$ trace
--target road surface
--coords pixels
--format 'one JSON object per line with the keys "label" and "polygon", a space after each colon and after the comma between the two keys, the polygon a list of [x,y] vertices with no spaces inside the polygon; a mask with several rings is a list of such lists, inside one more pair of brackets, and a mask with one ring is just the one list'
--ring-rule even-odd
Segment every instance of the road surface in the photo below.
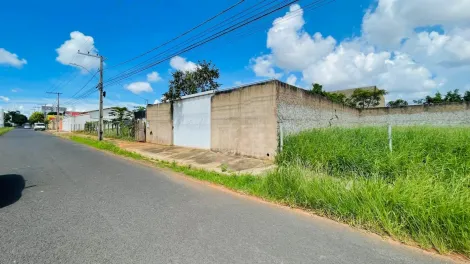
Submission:
{"label": "road surface", "polygon": [[0,182],[1,186],[0,225],[0,263],[114,263],[308,263],[447,263],[448,259],[434,256],[414,249],[384,241],[375,237],[329,221],[251,199],[181,177],[162,172],[156,169],[106,154],[43,132],[35,132],[31,130],[16,129],[0,137]]}

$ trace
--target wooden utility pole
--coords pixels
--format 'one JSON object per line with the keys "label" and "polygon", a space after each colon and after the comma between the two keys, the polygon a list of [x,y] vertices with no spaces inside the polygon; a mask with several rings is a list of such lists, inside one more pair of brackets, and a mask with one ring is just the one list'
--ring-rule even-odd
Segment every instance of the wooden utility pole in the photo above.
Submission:
{"label": "wooden utility pole", "polygon": [[55,92],[46,92],[49,94],[57,94],[57,103],[56,120],[56,129],[58,133],[59,131],[60,115],[60,94],[62,94],[63,93]]}
{"label": "wooden utility pole", "polygon": [[100,78],[98,86],[99,92],[99,113],[98,132],[98,140],[102,141],[103,137],[103,63],[105,58],[102,56],[97,54],[95,55],[89,53],[83,53],[79,51],[78,50],[78,54],[92,57],[97,58],[100,60],[100,66],[99,70],[100,74]]}

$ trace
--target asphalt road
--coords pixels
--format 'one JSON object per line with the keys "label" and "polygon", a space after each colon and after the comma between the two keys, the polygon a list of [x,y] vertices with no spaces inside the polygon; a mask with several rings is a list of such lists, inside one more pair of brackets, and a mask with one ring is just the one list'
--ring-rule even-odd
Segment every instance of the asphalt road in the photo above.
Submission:
{"label": "asphalt road", "polygon": [[167,173],[104,153],[45,133],[28,130],[17,129],[0,137],[0,194],[2,202],[0,210],[0,263],[114,263],[349,263],[447,263],[448,259],[434,256],[411,248],[384,241],[378,238],[336,223],[251,199]]}

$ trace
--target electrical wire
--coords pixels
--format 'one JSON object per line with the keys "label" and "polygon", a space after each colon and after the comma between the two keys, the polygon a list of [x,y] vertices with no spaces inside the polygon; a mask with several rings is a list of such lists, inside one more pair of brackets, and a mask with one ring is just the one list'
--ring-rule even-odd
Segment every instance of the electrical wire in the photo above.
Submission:
{"label": "electrical wire", "polygon": [[[152,57],[147,59],[128,69],[123,71],[118,74],[125,74],[137,68],[146,64],[162,55],[171,50],[184,45],[188,42],[192,41],[192,40],[201,38],[203,36],[207,35],[207,31],[208,32],[219,26],[226,24],[241,14],[248,11],[253,8],[267,1],[268,0],[263,0],[258,3],[249,7],[238,13],[220,23],[217,24],[205,30],[197,35],[192,37],[177,45],[157,54]],[[107,82],[112,79],[107,79],[109,80],[105,80],[105,82]],[[271,4],[274,2],[269,2],[267,5]],[[264,5],[259,8],[262,8],[266,6],[266,5]],[[240,18],[241,18],[245,16],[241,16]],[[251,13],[250,11],[248,14]]]}
{"label": "electrical wire", "polygon": [[112,82],[118,80],[123,80],[129,77],[154,66],[173,57],[191,50],[195,48],[203,45],[242,27],[267,16],[294,3],[298,2],[298,0],[292,0],[285,3],[278,7],[275,7],[270,10],[259,13],[258,14],[238,23],[222,30],[213,35],[208,37],[203,40],[193,44],[189,46],[162,59],[135,70],[129,73],[119,76],[112,78],[107,82]]}
{"label": "electrical wire", "polygon": [[168,44],[181,38],[195,30],[206,24],[223,14],[229,11],[245,1],[246,0],[240,0],[240,1],[233,5],[223,10],[217,14],[199,24],[183,33],[172,39],[162,44],[144,52],[132,58],[117,64],[107,67],[107,69],[113,68],[118,66],[123,65],[135,60],[148,54]]}

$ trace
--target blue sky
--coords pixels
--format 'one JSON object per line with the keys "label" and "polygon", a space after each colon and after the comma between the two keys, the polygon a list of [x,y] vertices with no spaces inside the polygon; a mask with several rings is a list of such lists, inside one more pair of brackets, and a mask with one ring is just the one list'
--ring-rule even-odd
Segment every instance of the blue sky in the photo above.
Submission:
{"label": "blue sky", "polygon": [[[302,0],[296,5],[277,12],[252,25],[189,52],[180,55],[186,64],[200,60],[212,60],[220,69],[223,88],[269,78],[278,78],[301,87],[308,87],[311,82],[320,82],[329,90],[354,87],[360,85],[380,85],[391,92],[391,99],[398,98],[413,99],[438,90],[443,91],[453,88],[468,89],[469,80],[464,76],[470,57],[470,47],[470,31],[468,5],[465,0],[450,0],[447,4],[449,8],[442,8],[437,0],[382,0],[378,1],[364,0],[350,1],[338,0],[316,10],[303,10],[311,1]],[[96,64],[73,55],[72,60],[69,51],[64,51],[61,64],[57,49],[70,40],[72,32],[79,32],[84,37],[91,37],[93,47],[107,58],[106,65],[110,66],[139,54],[172,38],[237,2],[237,0],[223,1],[140,1],[119,0],[115,1],[82,1],[78,4],[72,4],[67,1],[10,1],[2,3],[0,31],[0,107],[7,109],[19,109],[26,113],[39,104],[54,104],[54,96],[44,93],[56,87],[61,92],[65,102],[85,84],[90,75],[66,64],[70,61],[83,63],[93,71]],[[107,89],[106,105],[119,104],[125,105],[144,104],[144,98],[152,102],[166,91],[170,73],[175,68],[167,61]],[[95,108],[97,93],[67,106],[79,110]],[[105,79],[133,66],[135,62],[105,71]],[[152,91],[146,86],[136,94],[125,88],[134,83],[147,83]],[[261,0],[246,0],[233,11],[238,12]],[[297,16],[273,26],[274,19],[286,16],[287,11]],[[146,75],[157,71],[159,81],[148,82]],[[254,34],[239,38],[238,34],[255,30]],[[427,4],[429,10],[422,11],[419,4]],[[404,12],[414,8],[418,11],[408,14]],[[432,10],[438,10],[441,17],[436,17]],[[63,84],[77,75],[67,86]],[[446,67],[442,65],[461,65],[458,67]],[[455,6],[459,6],[462,11],[455,11]],[[397,78],[406,83],[397,83]]]}

